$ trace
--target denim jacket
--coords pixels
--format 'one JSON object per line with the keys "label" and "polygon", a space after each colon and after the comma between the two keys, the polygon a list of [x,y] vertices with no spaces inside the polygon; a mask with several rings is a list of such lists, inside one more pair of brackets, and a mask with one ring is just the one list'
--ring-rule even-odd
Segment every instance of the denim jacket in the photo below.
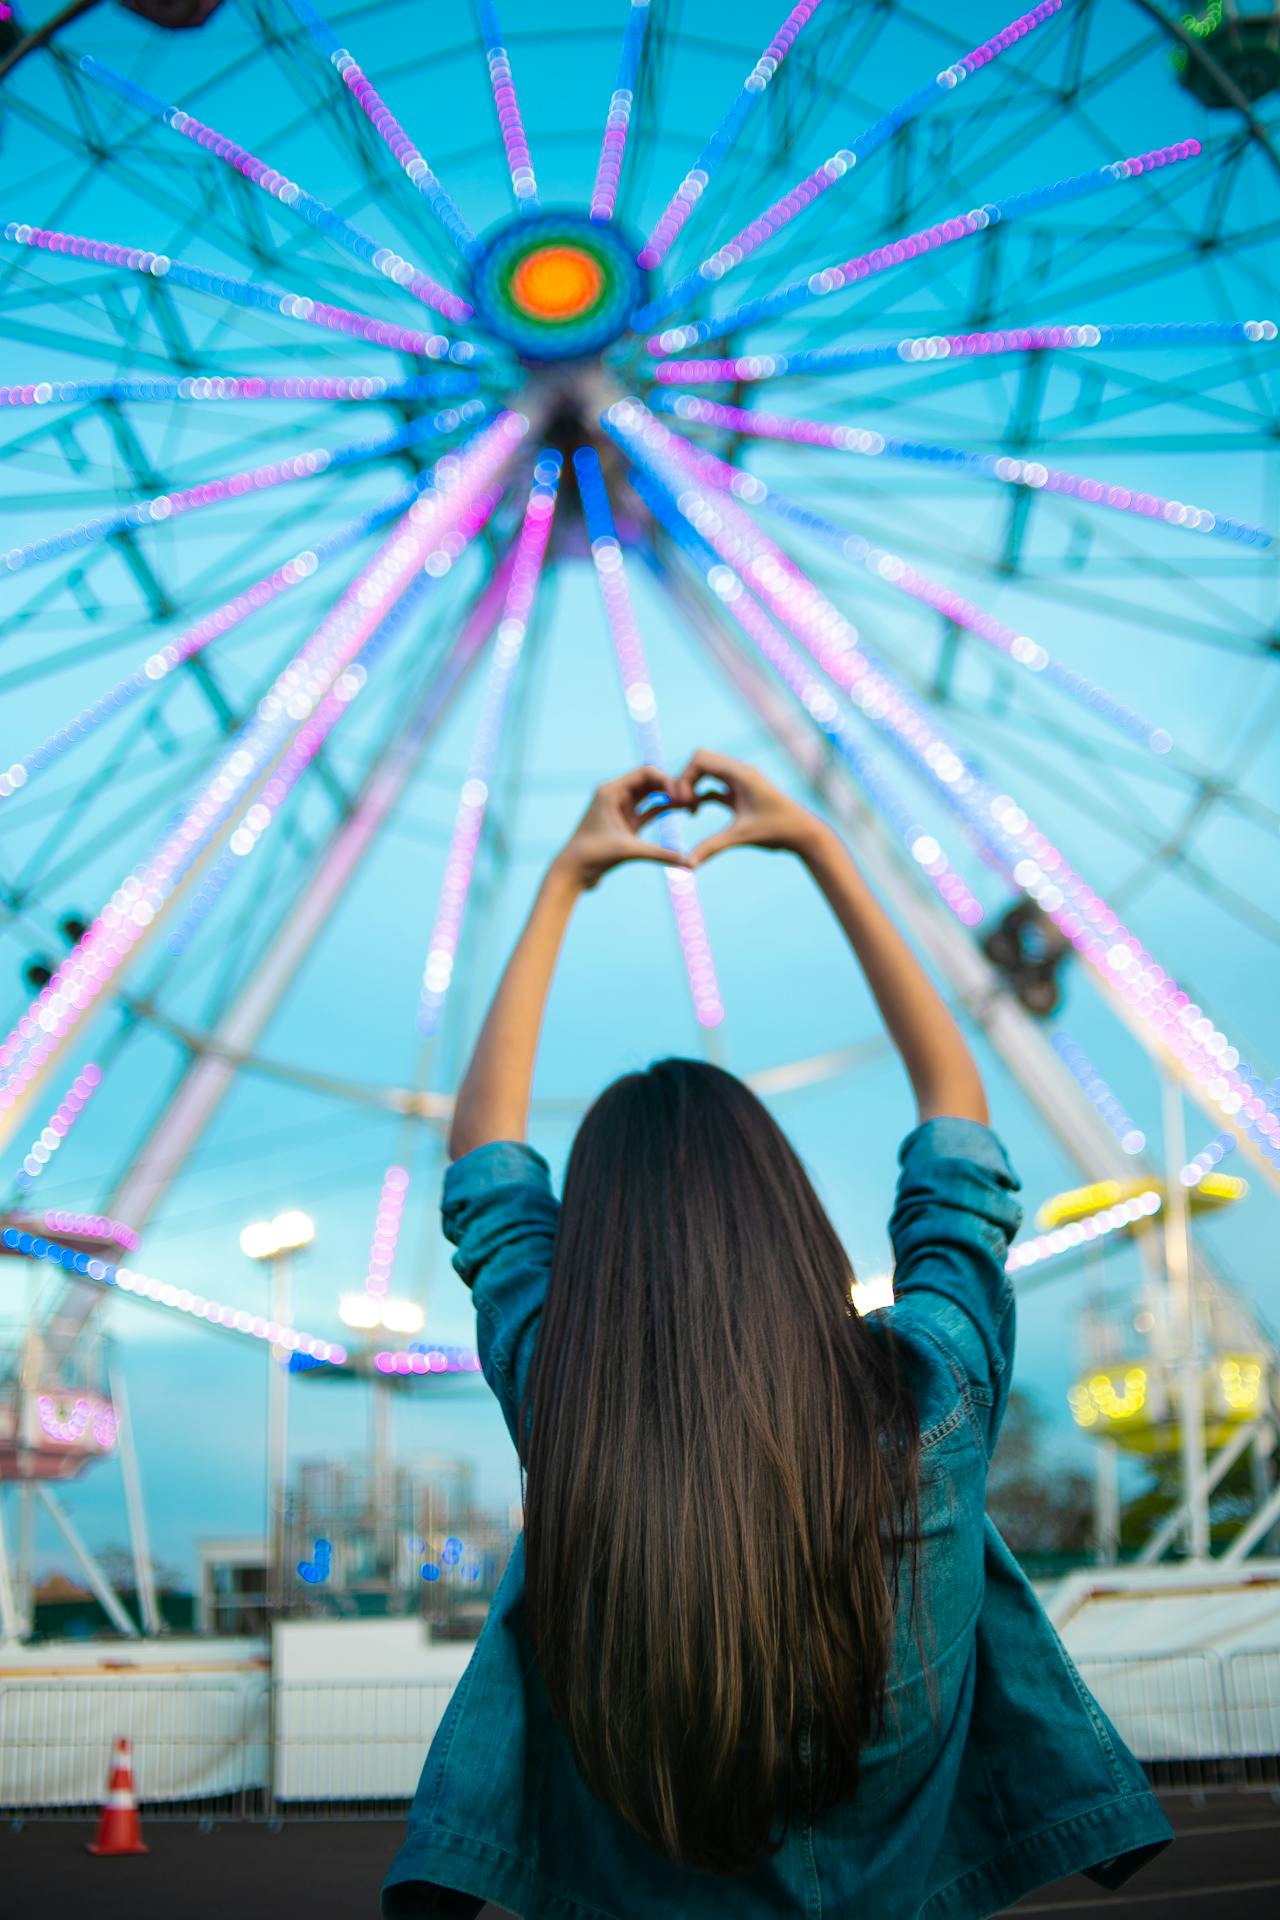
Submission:
{"label": "denim jacket", "polygon": [[[819,1819],[794,1824],[781,1850],[732,1882],[666,1861],[588,1791],[549,1709],[524,1624],[524,1538],[519,1539],[477,1645],[430,1748],[403,1843],[383,1888],[383,1915],[474,1915],[487,1898],[529,1920],[695,1920],[730,1913],[738,1920],[868,1914],[879,1920],[979,1920],[1043,1884],[1082,1870],[1106,1889],[1120,1886],[1173,1836],[1141,1769],[1081,1679],[1025,1578],[983,1510],[987,1470],[1008,1395],[1016,1318],[1004,1257],[1020,1220],[1015,1177],[997,1136],[974,1122],[944,1118],[927,1121],[905,1139],[891,1235],[895,1252],[895,1305],[869,1323],[889,1321],[899,1339],[919,1408],[922,1440],[917,1618],[900,1620],[883,1735],[863,1752],[858,1796]],[[513,1434],[550,1270],[558,1214],[545,1160],[523,1143],[487,1144],[451,1166],[442,1211],[459,1273],[474,1293],[481,1364]]]}

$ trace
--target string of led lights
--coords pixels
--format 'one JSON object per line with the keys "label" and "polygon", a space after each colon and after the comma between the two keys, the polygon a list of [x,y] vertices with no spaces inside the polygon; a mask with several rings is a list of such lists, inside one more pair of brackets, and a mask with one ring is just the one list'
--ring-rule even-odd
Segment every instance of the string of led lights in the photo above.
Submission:
{"label": "string of led lights", "polygon": [[465,322],[472,314],[471,305],[393,249],[382,245],[299,185],[208,124],[154,94],[88,54],[79,61],[80,72],[233,168],[237,173],[414,298],[452,321]]}
{"label": "string of led lights", "polygon": [[352,54],[340,42],[319,13],[303,0],[286,0],[289,7],[341,79],[350,96],[396,160],[400,168],[426,202],[464,260],[472,258],[478,248],[476,236],[424,157]]}
{"label": "string of led lights", "polygon": [[712,284],[721,280],[893,136],[902,126],[947,96],[967,77],[984,67],[1061,10],[1062,0],[1040,0],[1040,4],[1018,17],[978,47],[919,86],[864,131],[847,148],[842,147],[754,219],[680,281],[634,316],[633,325],[638,331],[656,324]]}
{"label": "string of led lights", "polygon": [[682,463],[696,477],[731,493],[734,498],[781,513],[839,550],[844,558],[855,561],[880,582],[935,610],[957,626],[973,634],[1027,672],[1044,677],[1064,693],[1156,755],[1167,754],[1174,744],[1168,730],[1154,725],[1104,689],[1050,655],[1042,645],[909,564],[904,558],[832,525],[820,515],[799,507],[755,477],[674,435],[662,445],[668,456]]}
{"label": "string of led lights", "polygon": [[650,0],[629,0],[629,10],[589,208],[589,216],[594,221],[609,222],[614,215],[639,71],[649,20]]}
{"label": "string of led lights", "polygon": [[500,744],[510,693],[528,629],[554,519],[563,456],[553,450],[544,450],[537,460],[515,552],[478,721],[459,798],[425,962],[417,1012],[417,1031],[427,1037],[438,1031],[453,974],[490,795],[492,772]]}
{"label": "string of led lights", "polygon": [[1273,536],[1267,529],[1157,494],[1055,469],[1035,460],[1006,455],[984,455],[953,446],[931,442],[911,441],[865,429],[728,405],[688,394],[655,394],[654,408],[693,422],[720,427],[748,437],[830,449],[871,457],[883,456],[924,464],[932,468],[1051,494],[1261,548],[1272,546]]}
{"label": "string of led lights", "polygon": [[304,548],[147,657],[145,661],[50,735],[36,748],[0,773],[0,801],[22,788],[54,762],[92,736],[97,729],[192,658],[305,581],[361,539],[407,509],[430,482],[424,474],[390,500],[312,547]]}
{"label": "string of led lights", "polygon": [[507,162],[513,196],[521,210],[536,210],[539,204],[537,183],[513,77],[510,57],[503,41],[494,0],[474,0],[502,143]]}
{"label": "string of led lights", "polygon": [[345,1347],[242,1308],[238,1309],[184,1287],[179,1287],[16,1226],[0,1229],[0,1243],[9,1251],[58,1266],[68,1274],[84,1278],[233,1333],[242,1334],[335,1367],[345,1365],[349,1357]]}
{"label": "string of led lights", "polygon": [[655,224],[638,255],[638,264],[648,271],[661,264],[721,164],[802,31],[822,4],[822,0],[802,0],[792,8],[746,77],[726,115],[706,142]]}
{"label": "string of led lights", "polygon": [[11,1115],[138,945],[247,790],[267,775],[274,760],[324,699],[435,550],[442,548],[456,557],[470,540],[479,506],[508,463],[528,426],[524,417],[508,410],[474,436],[460,455],[444,455],[435,467],[435,488],[409,509],[234,737],[192,805],[148,860],[130,874],[0,1047],[0,1112]]}
{"label": "string of led lights", "polygon": [[99,516],[23,546],[10,549],[0,563],[11,574],[124,532],[144,529],[263,490],[310,479],[355,464],[377,460],[426,441],[448,437],[487,413],[485,400],[475,398],[415,421],[380,440],[358,442],[336,448],[317,448],[292,457],[164,493],[108,515]]}
{"label": "string of led lights", "polygon": [[[1199,140],[1188,139],[1110,162],[1086,172],[995,200],[912,232],[707,319],[664,330],[647,341],[651,353],[664,356],[751,327],[858,284],[874,276],[1009,221],[1094,194],[1199,156],[1202,150]],[[632,323],[638,331],[654,324],[673,309],[673,295],[636,314]]]}
{"label": "string of led lights", "polygon": [[1157,961],[1012,797],[994,788],[901,688],[886,682],[860,648],[834,648],[813,610],[828,603],[724,491],[712,502],[663,442],[676,440],[648,410],[629,400],[610,407],[603,423],[655,485],[670,496],[682,518],[719,562],[703,566],[708,582],[735,614],[747,583],[930,782],[1020,889],[1051,918],[1093,972],[1119,1013],[1147,1044],[1170,1060],[1201,1102],[1221,1112],[1269,1170],[1280,1168],[1280,1118],[1259,1077],[1242,1061],[1239,1051]]}
{"label": "string of led lights", "polygon": [[94,262],[204,293],[233,305],[259,310],[421,357],[464,365],[482,358],[478,350],[466,341],[452,340],[442,334],[407,329],[363,313],[294,292],[279,291],[173,259],[164,254],[18,222],[8,222],[0,232],[7,243]]}
{"label": "string of led lights", "polygon": [[381,376],[245,376],[191,375],[168,379],[117,380],[96,382],[43,381],[17,386],[0,386],[0,408],[87,404],[106,400],[131,403],[281,400],[315,402],[371,402],[427,399],[474,392],[480,383],[477,375],[460,370],[443,370],[433,374],[393,382]]}
{"label": "string of led lights", "polygon": [[[667,766],[655,693],[626,576],[625,565],[597,452],[590,446],[575,451],[574,467],[601,598],[619,670],[626,707],[641,759],[658,768]],[[695,875],[683,869],[663,867],[697,1022],[705,1028],[715,1028],[724,1020],[724,1009]],[[686,825],[679,813],[667,813],[657,821],[659,844],[676,853],[687,853]]]}
{"label": "string of led lights", "polygon": [[15,1176],[15,1185],[25,1191],[29,1191],[57,1151],[103,1080],[101,1070],[95,1063],[88,1063],[77,1075],[26,1154]]}
{"label": "string of led lights", "polygon": [[706,382],[757,382],[804,374],[833,374],[900,364],[933,364],[950,360],[1093,350],[1169,350],[1195,347],[1269,344],[1277,339],[1277,324],[1268,318],[1215,322],[1172,322],[1108,325],[1089,323],[1056,327],[1020,328],[950,335],[910,336],[880,345],[748,354],[692,360],[663,359],[652,368],[652,377],[663,386]]}

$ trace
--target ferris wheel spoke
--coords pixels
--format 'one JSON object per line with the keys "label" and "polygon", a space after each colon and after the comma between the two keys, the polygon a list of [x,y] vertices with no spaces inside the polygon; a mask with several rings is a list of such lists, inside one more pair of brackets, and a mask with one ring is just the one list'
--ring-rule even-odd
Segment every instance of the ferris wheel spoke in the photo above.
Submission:
{"label": "ferris wheel spoke", "polygon": [[287,0],[287,4],[329,63],[339,75],[344,86],[407,177],[421,195],[464,260],[473,259],[479,244],[456,204],[365,72],[317,11],[304,0]]}
{"label": "ferris wheel spoke", "polygon": [[[648,764],[664,768],[666,760],[655,694],[626,576],[625,564],[599,459],[593,447],[583,446],[574,455],[575,474],[606,621],[612,641],[630,721],[639,754]],[[693,873],[683,869],[663,868],[697,1023],[705,1029],[717,1028],[724,1020],[724,1009],[701,901]],[[687,838],[680,815],[669,812],[658,821],[658,841],[673,852],[687,852]]]}
{"label": "ferris wheel spoke", "polygon": [[589,207],[590,219],[606,223],[612,220],[615,212],[631,117],[650,17],[650,0],[629,0],[629,10]]}
{"label": "ferris wheel spoke", "polygon": [[167,286],[196,291],[234,305],[265,312],[433,360],[445,360],[465,365],[482,357],[471,344],[400,327],[356,310],[216,273],[150,250],[133,248],[18,222],[9,222],[1,235],[7,243],[71,256],[166,282]]}
{"label": "ferris wheel spoke", "polygon": [[537,211],[539,205],[538,188],[513,77],[510,58],[503,41],[494,0],[475,0],[475,6],[501,138],[507,162],[513,196],[521,210]]}
{"label": "ferris wheel spoke", "polygon": [[730,108],[688,170],[646,239],[637,261],[643,269],[658,267],[677,239],[720,164],[733,145],[801,32],[821,5],[823,0],[801,0],[790,10],[742,84]]}
{"label": "ferris wheel spoke", "polygon": [[0,800],[25,787],[54,763],[204,650],[303,582],[387,521],[406,512],[422,489],[415,484],[321,541],[298,550],[283,563],[223,603],[161,647],[23,757],[0,772]]}
{"label": "ferris wheel spoke", "polygon": [[423,304],[455,322],[465,322],[474,312],[468,303],[396,251],[381,244],[343,218],[334,209],[265,162],[206,123],[153,94],[89,55],[79,61],[81,71],[173,132],[189,140],[233,169],[237,174],[293,212],[326,237]]}
{"label": "ferris wheel spoke", "polygon": [[[1052,327],[1016,327],[959,334],[910,336],[876,346],[723,356],[696,360],[659,359],[651,371],[660,385],[736,382],[754,383],[800,375],[833,375],[894,365],[933,366],[1032,353],[1071,353],[1095,350],[1168,350],[1204,347],[1269,344],[1277,338],[1276,321],[1261,319],[1208,322],[1163,322],[1110,325],[1090,323]],[[1238,370],[1233,364],[1221,377],[1236,377]]]}
{"label": "ferris wheel spoke", "polygon": [[637,331],[656,325],[734,269],[885,143],[900,127],[950,94],[963,80],[992,61],[1061,10],[1062,0],[1040,0],[1039,4],[905,97],[852,142],[851,147],[839,149],[706,259],[698,268],[632,318]]}
{"label": "ferris wheel spoke", "polygon": [[359,442],[336,448],[322,448],[161,494],[114,514],[101,516],[18,548],[10,549],[0,564],[0,570],[14,573],[121,534],[164,524],[178,516],[183,516],[261,491],[314,478],[341,467],[379,459],[427,440],[446,438],[470,424],[487,411],[484,401],[468,400],[426,420],[415,422],[379,442]]}
{"label": "ferris wheel spoke", "polygon": [[459,797],[422,978],[416,1024],[419,1033],[429,1038],[438,1032],[452,978],[488,808],[494,765],[500,746],[510,693],[532,615],[555,513],[562,456],[545,448],[536,460],[520,531],[516,540],[480,712]]}
{"label": "ferris wheel spoke", "polygon": [[466,540],[492,507],[488,498],[528,426],[522,416],[506,413],[474,436],[450,473],[451,485],[436,490],[409,510],[285,670],[244,728],[231,740],[213,776],[160,845],[123,883],[0,1049],[0,1110],[7,1128],[52,1061],[175,898],[198,863],[224,835],[241,802],[267,780],[273,766],[357,659],[383,619],[423,570],[440,573],[452,565],[451,541]]}
{"label": "ferris wheel spoke", "polygon": [[862,648],[842,647],[831,636],[831,621],[817,610],[822,600],[800,569],[774,546],[727,493],[718,492],[715,501],[690,481],[687,468],[664,461],[636,403],[619,402],[606,413],[605,426],[636,463],[654,495],[665,497],[703,551],[703,572],[726,603],[749,602],[748,585],[929,782],[1016,886],[1056,922],[1089,967],[1112,1006],[1148,1046],[1172,1057],[1197,1100],[1222,1113],[1271,1179],[1280,1178],[1280,1117],[1257,1076],[1209,1021],[1207,1034],[1196,1025],[1204,1016],[1102,898],[1075,872],[1065,855],[1007,793],[997,792],[900,685],[888,681]]}
{"label": "ferris wheel spoke", "polygon": [[[758,480],[662,428],[651,415],[648,432],[664,456],[688,473],[751,503],[767,505],[801,525],[894,590],[934,609],[1030,674],[1042,677],[1157,755],[1167,753],[1173,745],[1170,734],[1052,656],[1030,636],[1016,631],[961,595],[920,571],[896,554],[832,525],[820,515],[794,504]],[[781,563],[780,551],[768,543],[761,548],[776,565]]]}
{"label": "ferris wheel spoke", "polygon": [[[1202,155],[1198,140],[1184,140],[1118,161],[957,214],[859,255],[705,320],[663,330],[648,341],[650,352],[664,356],[779,316],[858,285],[879,274],[935,253],[940,249],[1047,206],[1076,200]],[[648,323],[650,316],[663,317],[658,307],[634,317],[637,328]]]}
{"label": "ferris wheel spoke", "polygon": [[41,380],[0,388],[0,410],[27,408],[35,409],[110,401],[133,404],[267,401],[373,403],[474,393],[481,381],[478,373],[448,370],[397,381],[374,375],[304,376],[190,374],[181,377],[95,381]]}
{"label": "ferris wheel spoke", "polygon": [[1274,537],[1267,529],[1189,503],[1046,466],[1041,461],[979,452],[927,441],[908,441],[855,427],[832,425],[803,417],[760,412],[679,394],[655,396],[655,406],[684,420],[716,426],[747,437],[829,448],[872,458],[887,457],[928,465],[933,469],[1065,497],[1082,504],[1133,514],[1164,525],[1207,534],[1264,550],[1272,545]]}

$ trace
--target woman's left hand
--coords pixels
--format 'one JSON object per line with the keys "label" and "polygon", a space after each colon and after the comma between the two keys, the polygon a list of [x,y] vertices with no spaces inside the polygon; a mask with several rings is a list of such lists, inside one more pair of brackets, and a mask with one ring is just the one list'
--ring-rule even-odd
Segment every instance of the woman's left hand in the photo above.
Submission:
{"label": "woman's left hand", "polygon": [[584,890],[592,889],[610,869],[627,861],[645,860],[688,870],[692,863],[687,855],[640,838],[639,828],[650,820],[672,810],[668,804],[642,810],[642,803],[651,795],[668,796],[674,782],[657,768],[645,765],[604,784],[596,790],[577,828],[552,864]]}

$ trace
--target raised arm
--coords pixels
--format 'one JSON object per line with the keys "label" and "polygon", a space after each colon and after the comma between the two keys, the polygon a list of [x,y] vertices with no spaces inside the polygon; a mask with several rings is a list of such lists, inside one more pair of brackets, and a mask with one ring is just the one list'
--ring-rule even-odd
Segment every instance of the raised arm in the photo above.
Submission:
{"label": "raised arm", "polygon": [[598,788],[573,835],[549,866],[524,927],[499,984],[456,1098],[448,1145],[449,1157],[455,1160],[478,1147],[498,1140],[525,1140],[533,1073],[547,997],[566,928],[577,900],[615,866],[633,859],[689,867],[687,856],[639,839],[639,827],[655,813],[643,805],[651,796],[664,794],[671,783],[659,770],[646,765]]}
{"label": "raised arm", "polygon": [[683,806],[713,799],[732,808],[733,823],[695,848],[692,858],[697,865],[732,846],[747,845],[794,852],[805,862],[852,946],[911,1081],[921,1121],[944,1115],[987,1122],[988,1110],[981,1076],[959,1028],[901,934],[877,901],[839,837],[818,817],[779,790],[754,767],[702,749],[691,758],[671,796]]}

